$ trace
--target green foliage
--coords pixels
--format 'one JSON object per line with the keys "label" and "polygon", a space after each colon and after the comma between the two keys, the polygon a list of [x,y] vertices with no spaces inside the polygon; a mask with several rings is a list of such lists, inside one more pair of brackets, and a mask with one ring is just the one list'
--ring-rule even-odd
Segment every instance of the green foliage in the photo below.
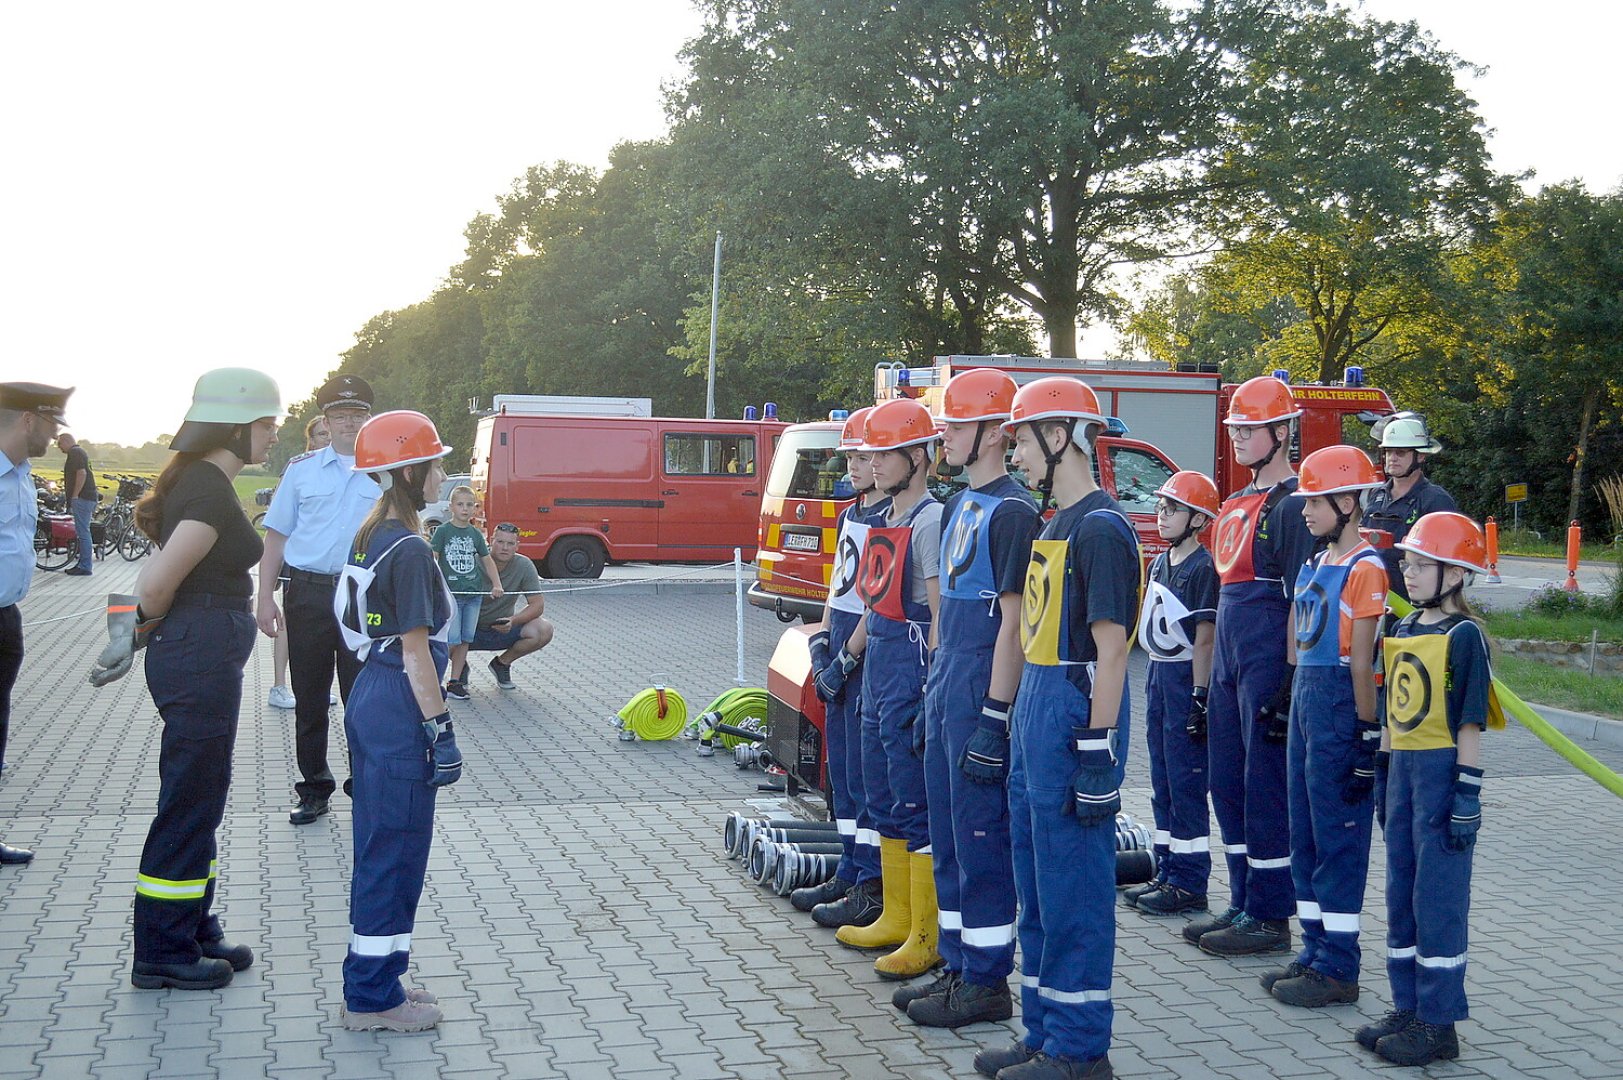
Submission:
{"label": "green foliage", "polygon": [[1623,678],[1601,674],[1591,676],[1587,672],[1556,668],[1540,661],[1522,657],[1502,656],[1494,659],[1495,674],[1520,697],[1527,701],[1577,711],[1623,719]]}

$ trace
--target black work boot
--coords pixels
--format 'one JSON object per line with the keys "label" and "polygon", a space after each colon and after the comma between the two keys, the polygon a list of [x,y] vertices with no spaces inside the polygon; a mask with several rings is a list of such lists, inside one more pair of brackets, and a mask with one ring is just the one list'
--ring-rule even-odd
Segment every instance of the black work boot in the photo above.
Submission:
{"label": "black work boot", "polygon": [[976,1071],[984,1077],[996,1078],[1001,1070],[1024,1064],[1038,1055],[1038,1051],[1030,1047],[1021,1039],[1016,1039],[1009,1046],[999,1049],[987,1048],[976,1053],[973,1063]]}
{"label": "black work boot", "polygon": [[865,927],[877,920],[883,909],[882,892],[882,879],[877,877],[866,882],[853,886],[841,899],[814,907],[811,912],[813,919],[818,925],[836,929],[847,925]]}
{"label": "black work boot", "polygon": [[1158,916],[1171,915],[1189,911],[1205,911],[1208,907],[1208,899],[1204,893],[1198,894],[1171,884],[1164,884],[1160,888],[1139,897],[1136,906],[1142,913]]}
{"label": "black work boot", "polygon": [[998,1075],[999,1080],[1113,1080],[1114,1074],[1107,1056],[1086,1060],[1055,1056],[1039,1053],[1025,1063],[1003,1070]]}
{"label": "black work boot", "polygon": [[1387,1036],[1401,1032],[1415,1021],[1415,1013],[1411,1010],[1392,1009],[1379,1020],[1360,1027],[1355,1034],[1356,1041],[1367,1050],[1375,1050],[1379,1041]]}
{"label": "black work boot", "polygon": [[946,995],[961,978],[959,973],[944,968],[935,978],[927,983],[917,980],[899,988],[893,993],[892,1000],[893,1006],[905,1012],[913,1002],[929,997]]}
{"label": "black work boot", "polygon": [[1205,934],[1228,928],[1242,913],[1240,908],[1230,906],[1218,914],[1192,920],[1182,930],[1183,937],[1190,943],[1198,945]]}
{"label": "black work boot", "polygon": [[933,995],[913,1001],[906,1009],[909,1018],[922,1026],[954,1029],[966,1025],[983,1021],[996,1022],[1011,1019],[1013,1012],[1013,999],[1007,983],[1001,982],[991,987],[959,980],[943,995]]}
{"label": "black work boot", "polygon": [[1288,965],[1282,967],[1270,969],[1259,976],[1259,982],[1264,990],[1271,993],[1274,985],[1282,980],[1295,978],[1305,973],[1308,969],[1296,960],[1292,960]]}
{"label": "black work boot", "polygon": [[1310,968],[1300,975],[1275,982],[1270,991],[1273,997],[1285,1004],[1306,1008],[1320,1008],[1328,1005],[1356,1003],[1359,995],[1358,982],[1338,980]]}
{"label": "black work boot", "polygon": [[204,957],[187,964],[169,964],[134,961],[131,978],[133,986],[142,989],[217,989],[227,985],[232,981],[233,971],[229,961]]}
{"label": "black work boot", "polygon": [[1198,943],[1203,951],[1216,956],[1232,957],[1256,955],[1289,950],[1293,941],[1288,919],[1258,920],[1242,912],[1229,927],[1203,935]]}
{"label": "black work boot", "polygon": [[1400,1031],[1382,1038],[1377,1042],[1375,1050],[1379,1056],[1396,1064],[1408,1066],[1422,1066],[1436,1060],[1452,1060],[1459,1056],[1459,1047],[1454,1024],[1436,1025],[1416,1019]]}
{"label": "black work boot", "polygon": [[300,800],[298,807],[288,815],[290,823],[297,825],[303,825],[313,823],[321,816],[330,812],[330,804],[328,799],[316,796],[303,796]]}
{"label": "black work boot", "polygon": [[794,889],[790,894],[790,902],[798,911],[809,912],[818,905],[835,901],[844,897],[853,886],[852,881],[834,876],[821,884]]}
{"label": "black work boot", "polygon": [[1125,902],[1128,906],[1136,906],[1139,899],[1146,894],[1155,891],[1164,885],[1166,881],[1166,875],[1164,867],[1151,881],[1129,887],[1123,891],[1122,895]]}
{"label": "black work boot", "polygon": [[249,946],[228,942],[223,937],[211,940],[199,940],[198,944],[203,957],[209,959],[225,959],[236,973],[246,970],[253,965],[254,955]]}

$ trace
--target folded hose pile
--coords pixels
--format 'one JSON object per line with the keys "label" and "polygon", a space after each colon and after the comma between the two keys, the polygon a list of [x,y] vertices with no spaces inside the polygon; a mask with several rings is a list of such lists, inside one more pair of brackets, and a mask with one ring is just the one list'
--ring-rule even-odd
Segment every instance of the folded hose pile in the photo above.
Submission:
{"label": "folded hose pile", "polygon": [[768,695],[763,688],[736,688],[724,692],[707,706],[683,733],[684,737],[697,738],[700,742],[695,752],[700,756],[713,756],[715,742],[719,740],[723,748],[731,750],[738,746],[760,741],[766,732]]}

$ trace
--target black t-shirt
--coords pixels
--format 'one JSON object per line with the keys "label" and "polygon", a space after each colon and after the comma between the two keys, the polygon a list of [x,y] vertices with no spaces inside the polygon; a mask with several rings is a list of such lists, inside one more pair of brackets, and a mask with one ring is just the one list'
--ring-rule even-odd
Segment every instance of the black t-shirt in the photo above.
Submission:
{"label": "black t-shirt", "polygon": [[160,546],[168,542],[176,527],[183,521],[194,520],[212,527],[218,535],[215,543],[179,586],[179,594],[211,594],[234,597],[249,597],[253,591],[249,571],[258,564],[263,554],[262,540],[244,513],[232,484],[218,467],[208,461],[198,460],[186,466],[176,483],[164,497]]}
{"label": "black t-shirt", "polygon": [[1094,491],[1075,504],[1058,511],[1043,530],[1041,538],[1067,541],[1065,576],[1065,626],[1062,632],[1068,637],[1062,658],[1085,664],[1097,659],[1097,647],[1090,624],[1106,620],[1118,623],[1129,632],[1136,626],[1139,600],[1140,564],[1135,540],[1117,502],[1102,491]]}
{"label": "black t-shirt", "polygon": [[1215,622],[1220,586],[1219,578],[1211,555],[1204,547],[1198,546],[1179,564],[1171,564],[1170,553],[1162,552],[1151,565],[1150,578],[1169,589],[1191,613],[1181,624],[1184,634],[1193,642],[1200,622]]}
{"label": "black t-shirt", "polygon": [[95,483],[87,453],[81,446],[76,444],[66,452],[63,487],[66,491],[76,469],[84,471],[78,492],[68,492],[68,498],[96,499]]}
{"label": "black t-shirt", "polygon": [[355,553],[350,557],[359,565],[373,565],[376,575],[367,593],[368,623],[367,634],[374,639],[397,636],[421,627],[435,631],[450,618],[450,607],[443,578],[429,543],[397,521],[390,520],[382,523],[374,530],[365,553]]}

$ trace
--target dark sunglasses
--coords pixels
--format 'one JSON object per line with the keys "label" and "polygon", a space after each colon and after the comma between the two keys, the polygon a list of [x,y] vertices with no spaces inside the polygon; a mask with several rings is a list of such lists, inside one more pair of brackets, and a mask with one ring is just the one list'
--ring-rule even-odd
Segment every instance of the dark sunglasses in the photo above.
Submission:
{"label": "dark sunglasses", "polygon": [[494,531],[510,533],[517,535],[520,531],[517,525],[510,523],[501,523],[494,526]]}

